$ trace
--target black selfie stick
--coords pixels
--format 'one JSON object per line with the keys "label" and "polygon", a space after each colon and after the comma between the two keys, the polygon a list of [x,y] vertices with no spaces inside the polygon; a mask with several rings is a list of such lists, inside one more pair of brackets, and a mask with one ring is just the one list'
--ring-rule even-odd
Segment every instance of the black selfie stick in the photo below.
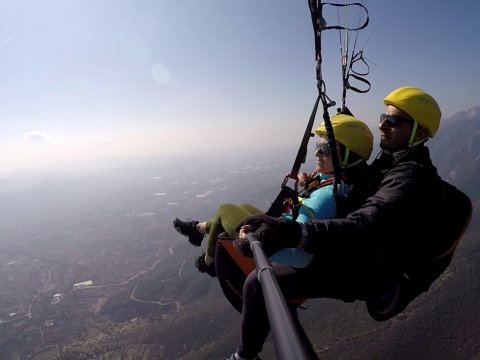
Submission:
{"label": "black selfie stick", "polygon": [[261,244],[253,233],[248,233],[247,236],[255,260],[258,280],[261,284],[268,316],[278,359],[293,360],[301,360],[318,359],[313,348],[297,318],[293,316],[288,306],[279,286],[272,267],[263,250]]}

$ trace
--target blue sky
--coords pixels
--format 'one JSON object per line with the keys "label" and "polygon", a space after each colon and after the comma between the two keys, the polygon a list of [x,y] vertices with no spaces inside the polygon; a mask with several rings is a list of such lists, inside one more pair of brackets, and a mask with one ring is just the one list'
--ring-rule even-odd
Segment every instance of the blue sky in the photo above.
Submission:
{"label": "blue sky", "polygon": [[[90,160],[103,157],[188,152],[212,149],[227,152],[238,146],[263,149],[285,144],[298,146],[317,94],[315,75],[313,32],[307,0],[76,0],[12,1],[0,0],[0,171],[41,165]],[[398,86],[413,85],[430,92],[438,101],[446,118],[480,104],[479,86],[480,82],[480,57],[478,44],[480,1],[362,1],[370,13],[370,24],[366,29],[350,35],[350,51],[357,35],[356,50],[362,49],[370,67],[369,79],[373,88],[366,94],[348,93],[347,104],[356,116],[366,121],[375,133],[378,115],[383,109],[382,98]],[[339,103],[341,95],[339,32],[330,30],[322,34],[323,59],[322,68],[328,96]],[[325,15],[327,23],[333,25],[338,21],[336,12],[327,10]],[[350,10],[349,17],[362,17],[358,10]]]}

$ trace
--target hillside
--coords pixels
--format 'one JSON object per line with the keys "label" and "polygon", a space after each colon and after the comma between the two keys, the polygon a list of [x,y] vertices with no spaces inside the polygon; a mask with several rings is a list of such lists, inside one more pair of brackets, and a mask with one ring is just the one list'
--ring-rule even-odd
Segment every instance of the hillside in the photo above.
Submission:
{"label": "hillside", "polygon": [[[233,350],[237,344],[239,315],[224,298],[217,281],[195,271],[193,261],[201,249],[191,247],[171,226],[172,216],[204,218],[214,212],[217,204],[228,198],[232,202],[250,201],[262,209],[274,198],[293,158],[291,149],[277,150],[261,157],[249,154],[219,158],[196,156],[138,160],[86,175],[52,176],[38,180],[23,174],[21,178],[0,181],[0,226],[2,230],[0,275],[0,343],[3,359],[185,359],[214,359]],[[299,317],[320,359],[472,359],[480,357],[480,326],[476,323],[480,315],[478,285],[480,242],[478,211],[480,193],[476,181],[480,173],[479,162],[480,148],[475,139],[480,132],[480,120],[474,110],[443,121],[437,137],[428,143],[441,175],[466,192],[473,199],[475,210],[472,225],[460,244],[451,265],[429,292],[416,299],[402,314],[384,323],[377,322],[370,318],[362,302],[346,303],[325,299],[309,300]],[[263,359],[275,359],[273,343],[269,340],[262,354]],[[76,289],[73,284],[91,280],[94,286]]]}

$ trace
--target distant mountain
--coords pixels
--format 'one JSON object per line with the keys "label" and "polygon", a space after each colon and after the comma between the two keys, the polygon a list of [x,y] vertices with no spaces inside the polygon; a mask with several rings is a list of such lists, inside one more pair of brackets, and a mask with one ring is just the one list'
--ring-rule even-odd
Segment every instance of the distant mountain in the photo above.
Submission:
{"label": "distant mountain", "polygon": [[479,117],[480,115],[480,106],[476,106],[466,111],[461,111],[455,114],[451,117],[446,119],[442,119],[442,127],[444,123],[451,123],[459,121],[475,119]]}
{"label": "distant mountain", "polygon": [[462,190],[469,195],[477,210],[480,205],[480,186],[478,186],[478,181],[480,174],[480,105],[467,111],[463,111],[456,114],[452,118],[443,119],[440,127],[435,138],[429,141],[428,145],[431,150],[431,154],[441,176]]}

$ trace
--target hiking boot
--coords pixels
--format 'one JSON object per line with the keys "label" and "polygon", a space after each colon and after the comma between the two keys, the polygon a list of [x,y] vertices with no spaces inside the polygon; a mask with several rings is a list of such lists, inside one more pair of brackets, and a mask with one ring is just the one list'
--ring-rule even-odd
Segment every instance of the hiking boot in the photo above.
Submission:
{"label": "hiking boot", "polygon": [[205,253],[201,253],[203,254],[195,260],[195,266],[199,272],[203,273],[207,273],[208,275],[212,277],[216,277],[217,276],[215,266],[215,262],[210,263],[212,264],[207,265],[205,261]]}
{"label": "hiking boot", "polygon": [[189,218],[187,221],[183,221],[175,217],[172,222],[175,229],[181,234],[187,237],[190,243],[194,246],[199,247],[204,237],[204,235],[197,230],[196,226],[199,222]]}

